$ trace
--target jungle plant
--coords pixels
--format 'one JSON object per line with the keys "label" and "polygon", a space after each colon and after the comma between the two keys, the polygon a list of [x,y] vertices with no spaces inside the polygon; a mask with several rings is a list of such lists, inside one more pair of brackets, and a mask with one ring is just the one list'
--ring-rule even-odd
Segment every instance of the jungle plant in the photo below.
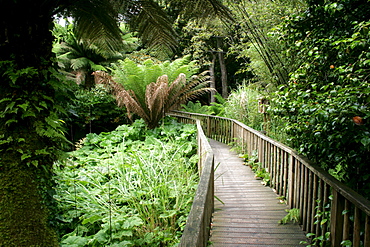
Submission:
{"label": "jungle plant", "polygon": [[181,110],[186,112],[197,113],[211,115],[215,114],[214,113],[207,105],[203,105],[198,101],[194,102],[190,101],[185,105],[183,104],[180,106],[182,107]]}
{"label": "jungle plant", "polygon": [[[319,228],[324,230],[324,234],[320,235],[316,235],[315,233],[307,233],[306,235],[307,239],[310,239],[310,241],[302,241],[301,244],[306,244],[306,246],[330,246],[330,231],[327,231],[328,227],[329,224],[330,226],[330,214],[331,216],[330,208],[331,204],[329,202],[325,205],[321,205],[323,201],[319,200],[316,200],[316,204],[319,205],[315,207],[315,217],[316,221],[313,223],[320,226],[321,227]],[[329,199],[332,200],[332,196],[330,196]]]}
{"label": "jungle plant", "polygon": [[129,118],[133,112],[144,120],[149,128],[154,128],[158,126],[160,120],[170,111],[178,108],[182,104],[210,91],[210,88],[206,88],[208,76],[204,73],[191,78],[190,82],[187,82],[186,75],[182,73],[172,82],[169,82],[167,74],[159,77],[156,82],[153,82],[146,86],[145,92],[127,89],[120,84],[115,82],[111,77],[104,72],[98,71],[94,72],[97,83],[110,86],[119,106],[125,106],[128,112]]}
{"label": "jungle plant", "polygon": [[275,1],[265,0],[253,2],[243,0],[230,4],[230,8],[236,21],[234,22],[230,32],[233,34],[229,39],[230,44],[229,55],[235,55],[237,59],[242,62],[238,69],[238,73],[252,72],[254,76],[253,82],[270,91],[274,91],[276,85],[286,84],[289,77],[289,73],[295,69],[296,65],[294,64],[295,58],[286,56],[284,52],[284,47],[279,40],[279,38],[276,34],[276,28],[286,17],[298,12],[303,9],[304,11],[305,1],[301,0],[283,1]]}
{"label": "jungle plant", "polygon": [[58,185],[56,198],[59,202],[61,219],[60,230],[62,237],[61,246],[165,246],[171,246],[178,243],[187,218],[198,180],[195,151],[195,138],[196,128],[192,125],[182,125],[166,117],[164,124],[158,128],[150,130],[146,128],[143,120],[136,120],[133,125],[123,125],[111,132],[87,135],[79,149],[73,152],[67,162],[60,162],[56,169]]}
{"label": "jungle plant", "polygon": [[98,133],[114,130],[117,126],[128,123],[129,121],[126,114],[126,110],[117,106],[115,99],[109,91],[102,85],[97,85],[90,89],[83,89],[77,85],[73,85],[75,98],[70,100],[67,107],[69,114],[63,119],[68,127],[68,132],[69,140],[73,142],[73,143],[83,137],[88,133]]}
{"label": "jungle plant", "polygon": [[286,209],[287,215],[282,218],[279,222],[279,224],[287,224],[288,222],[299,223],[300,221],[300,210],[296,208],[291,208],[293,209]]}
{"label": "jungle plant", "polygon": [[249,85],[245,83],[241,85],[240,84],[237,90],[232,91],[224,104],[224,108],[223,115],[237,120],[257,130],[263,130],[263,125],[264,123],[263,118],[263,114],[258,112],[258,99],[261,95],[260,90],[254,86],[256,85]]}
{"label": "jungle plant", "polygon": [[297,16],[287,19],[282,29],[282,39],[288,43],[287,51],[300,59],[300,67],[292,74],[290,83],[280,88],[279,92],[273,100],[273,107],[271,113],[286,123],[285,130],[289,137],[289,144],[310,159],[318,164],[338,179],[344,182],[365,196],[368,195],[369,187],[369,168],[365,163],[369,160],[370,136],[369,126],[367,122],[369,116],[369,98],[370,94],[368,77],[370,52],[369,47],[369,6],[367,1],[343,1],[335,2],[329,1],[320,6],[310,1],[307,11]]}
{"label": "jungle plant", "polygon": [[[119,51],[122,37],[117,22],[119,17],[134,19],[136,23],[149,28],[140,30],[140,35],[148,34],[145,43],[166,37],[168,42],[159,42],[165,46],[178,43],[174,36],[159,36],[171,28],[169,19],[162,15],[161,21],[155,18],[145,19],[154,16],[152,9],[143,16],[139,14],[148,9],[143,3],[155,1],[126,1],[88,0],[74,1],[64,0],[58,1],[48,0],[22,1],[4,0],[1,7],[6,10],[6,14],[0,15],[2,26],[0,38],[0,80],[1,84],[0,99],[0,243],[5,246],[59,246],[53,226],[52,200],[51,198],[53,183],[51,179],[51,170],[54,162],[64,147],[66,139],[63,135],[63,123],[58,116],[63,109],[60,102],[69,100],[62,94],[68,90],[65,81],[56,70],[57,65],[52,50],[54,38],[51,32],[55,16],[59,15],[74,16],[77,36],[107,50]],[[225,12],[224,6],[218,1],[198,1],[195,6],[193,1],[181,1],[184,10],[204,16]],[[138,18],[128,18],[133,14]],[[201,7],[202,12],[195,7]],[[116,8],[119,4],[123,8]],[[155,26],[157,32],[153,32]]]}

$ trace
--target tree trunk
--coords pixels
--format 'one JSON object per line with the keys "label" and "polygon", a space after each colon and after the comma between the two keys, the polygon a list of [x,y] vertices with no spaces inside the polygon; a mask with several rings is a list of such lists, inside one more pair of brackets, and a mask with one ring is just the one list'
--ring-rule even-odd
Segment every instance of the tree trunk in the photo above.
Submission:
{"label": "tree trunk", "polygon": [[51,225],[52,221],[50,217],[53,208],[52,189],[53,185],[51,176],[53,163],[62,143],[61,124],[55,112],[55,101],[56,86],[59,82],[55,77],[57,73],[52,68],[52,45],[53,37],[50,31],[52,27],[52,14],[56,6],[52,6],[56,1],[35,0],[31,1],[14,1],[10,0],[1,3],[4,14],[0,15],[0,23],[2,27],[0,34],[0,81],[1,85],[0,96],[0,246],[13,247],[33,246],[48,247],[59,246],[55,230]]}
{"label": "tree trunk", "polygon": [[221,72],[222,93],[222,95],[223,98],[227,98],[228,96],[228,90],[227,75],[227,71],[224,56],[222,49],[222,42],[221,37],[216,37],[217,43],[217,47],[219,59],[220,66]]}
{"label": "tree trunk", "polygon": [[[216,55],[213,53],[211,53],[212,57],[212,61],[210,67],[210,88],[212,88],[216,89],[215,71],[215,69]],[[211,91],[210,99],[210,103],[212,103],[216,102],[215,95],[215,91]]]}

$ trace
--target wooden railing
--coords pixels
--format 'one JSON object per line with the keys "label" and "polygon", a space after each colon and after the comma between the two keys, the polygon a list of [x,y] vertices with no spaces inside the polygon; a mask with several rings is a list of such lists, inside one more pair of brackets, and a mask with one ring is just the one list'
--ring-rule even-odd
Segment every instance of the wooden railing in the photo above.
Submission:
{"label": "wooden railing", "polygon": [[195,123],[197,126],[198,136],[197,134],[198,146],[198,154],[199,158],[198,167],[200,175],[200,179],[193,202],[191,210],[188,216],[187,222],[179,245],[181,247],[206,247],[208,241],[210,230],[211,219],[214,207],[214,155],[207,138],[204,133],[200,121],[185,117],[177,116],[179,121],[185,123]]}
{"label": "wooden railing", "polygon": [[279,195],[285,197],[288,205],[292,208],[296,208],[300,210],[300,224],[305,232],[309,233],[313,233],[317,236],[324,236],[326,232],[330,232],[330,240],[331,246],[338,247],[345,240],[350,240],[353,247],[366,246],[370,246],[370,202],[350,188],[341,183],[325,171],[302,156],[292,149],[235,120],[231,119],[199,114],[176,112],[176,115],[200,120],[205,134],[211,138],[226,143],[235,143],[246,153],[250,156],[257,152],[258,160],[270,175],[270,183]]}

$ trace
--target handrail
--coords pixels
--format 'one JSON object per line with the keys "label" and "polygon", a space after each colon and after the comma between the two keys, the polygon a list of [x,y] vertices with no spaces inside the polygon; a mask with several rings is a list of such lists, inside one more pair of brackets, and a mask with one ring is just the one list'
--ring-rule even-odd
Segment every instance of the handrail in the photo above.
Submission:
{"label": "handrail", "polygon": [[214,207],[214,155],[211,147],[202,129],[200,120],[196,120],[189,118],[171,114],[172,116],[176,116],[181,123],[195,123],[197,127],[198,154],[199,158],[198,167],[200,175],[200,179],[193,202],[180,243],[178,247],[206,247],[208,241],[210,230],[211,219]]}
{"label": "handrail", "polygon": [[[321,236],[330,231],[330,241],[332,247],[341,246],[342,241],[349,240],[352,242],[352,246],[370,246],[370,201],[366,199],[350,188],[337,180],[321,168],[314,164],[305,157],[300,155],[294,150],[287,146],[270,138],[238,121],[231,119],[201,114],[180,112],[176,111],[175,114],[179,116],[195,118],[201,120],[202,127],[207,136],[216,140],[226,143],[235,143],[240,147],[250,156],[257,150],[258,160],[261,164],[270,174],[271,187],[275,189],[278,194],[285,197],[290,208],[298,208],[300,211],[300,224],[303,230],[308,233],[313,233],[317,236]],[[321,224],[314,223],[321,222]]]}

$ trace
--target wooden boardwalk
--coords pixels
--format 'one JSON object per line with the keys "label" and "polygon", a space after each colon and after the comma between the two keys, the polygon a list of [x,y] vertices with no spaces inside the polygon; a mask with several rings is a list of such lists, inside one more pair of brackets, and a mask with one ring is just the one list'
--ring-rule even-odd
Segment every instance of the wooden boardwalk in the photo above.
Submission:
{"label": "wooden boardwalk", "polygon": [[233,153],[227,145],[213,140],[209,140],[215,155],[215,196],[219,198],[223,203],[215,198],[215,209],[211,231],[210,246],[219,247],[272,246],[304,246],[299,244],[301,240],[306,240],[305,235],[298,225],[291,223],[284,225],[279,225],[278,222],[287,214],[285,210],[289,208],[284,204],[280,204],[276,194],[268,187],[263,186],[260,180],[256,180],[253,173],[249,167],[243,165],[243,160]]}

